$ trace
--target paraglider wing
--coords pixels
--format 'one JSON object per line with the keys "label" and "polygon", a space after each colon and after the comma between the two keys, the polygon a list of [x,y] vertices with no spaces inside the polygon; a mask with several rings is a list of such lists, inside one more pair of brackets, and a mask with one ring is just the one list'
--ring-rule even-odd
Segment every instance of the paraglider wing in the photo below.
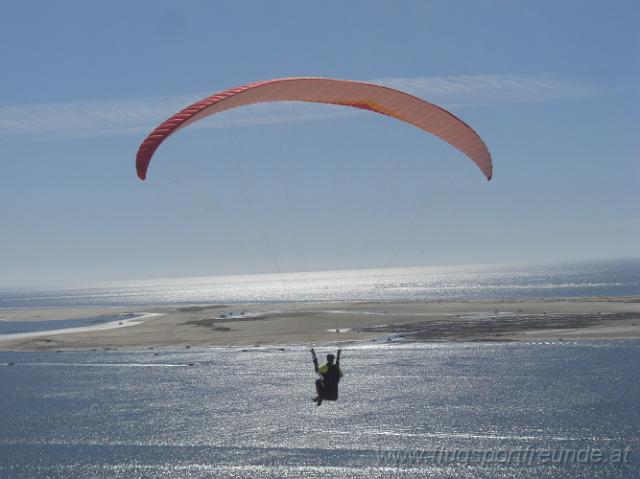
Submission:
{"label": "paraglider wing", "polygon": [[401,120],[433,134],[455,147],[476,163],[489,181],[492,176],[492,163],[491,156],[484,142],[472,128],[452,114],[440,107],[409,94],[387,87],[368,83],[324,78],[285,78],[258,82],[230,89],[203,99],[184,109],[161,124],[146,138],[139,148],[136,160],[137,175],[140,179],[145,180],[150,161],[155,151],[165,139],[179,129],[208,116],[230,109],[257,103],[281,101],[299,101],[340,105],[369,110]]}

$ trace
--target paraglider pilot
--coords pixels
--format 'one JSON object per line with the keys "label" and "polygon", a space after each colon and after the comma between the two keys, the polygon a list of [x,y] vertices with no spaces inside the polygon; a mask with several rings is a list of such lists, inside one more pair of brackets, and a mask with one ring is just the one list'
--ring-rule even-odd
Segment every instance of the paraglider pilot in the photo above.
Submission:
{"label": "paraglider pilot", "polygon": [[332,354],[327,354],[327,363],[320,367],[314,350],[312,347],[311,352],[315,370],[316,373],[322,377],[316,380],[316,387],[317,395],[313,400],[319,407],[323,400],[336,401],[338,398],[338,385],[343,374],[340,368],[340,360],[341,350],[337,350],[337,357]]}

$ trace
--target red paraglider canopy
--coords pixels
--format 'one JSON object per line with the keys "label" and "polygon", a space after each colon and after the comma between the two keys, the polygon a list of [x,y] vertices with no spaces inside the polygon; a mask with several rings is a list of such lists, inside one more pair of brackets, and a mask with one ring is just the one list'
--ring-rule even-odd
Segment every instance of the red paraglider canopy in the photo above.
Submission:
{"label": "red paraglider canopy", "polygon": [[386,115],[411,124],[435,135],[455,147],[473,160],[490,181],[492,174],[492,163],[491,156],[484,142],[472,128],[451,113],[436,105],[409,94],[384,86],[362,82],[322,78],[309,78],[302,77],[277,79],[258,82],[230,89],[205,98],[182,110],[157,127],[144,141],[139,148],[136,160],[138,178],[144,180],[153,154],[163,141],[177,130],[203,118],[227,110],[256,103],[282,101],[298,101],[341,105],[364,109]]}

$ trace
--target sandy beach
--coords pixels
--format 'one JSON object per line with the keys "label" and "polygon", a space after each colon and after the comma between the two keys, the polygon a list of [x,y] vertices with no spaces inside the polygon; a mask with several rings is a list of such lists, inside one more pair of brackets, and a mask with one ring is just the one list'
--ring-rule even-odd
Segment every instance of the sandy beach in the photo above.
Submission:
{"label": "sandy beach", "polygon": [[0,321],[35,321],[98,317],[107,315],[130,318],[94,327],[35,332],[18,335],[0,335],[0,350],[54,350],[73,349],[284,345],[360,341],[521,341],[544,340],[640,339],[640,297],[606,298],[526,301],[518,302],[472,301],[332,303],[282,304],[206,305],[150,308],[12,309],[0,309]]}

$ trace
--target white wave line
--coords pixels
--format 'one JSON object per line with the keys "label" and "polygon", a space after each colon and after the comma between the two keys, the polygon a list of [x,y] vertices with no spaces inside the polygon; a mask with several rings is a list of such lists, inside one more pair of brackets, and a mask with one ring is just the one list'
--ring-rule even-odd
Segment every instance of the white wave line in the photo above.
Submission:
{"label": "white wave line", "polygon": [[16,367],[21,366],[28,366],[35,367],[39,366],[48,367],[127,367],[131,368],[138,367],[171,368],[180,367],[192,367],[187,364],[171,364],[163,363],[159,364],[149,363],[76,363],[54,362],[44,362],[40,363],[34,362],[28,363],[14,363],[12,366]]}
{"label": "white wave line", "polygon": [[22,333],[13,333],[0,335],[0,341],[18,340],[52,336],[77,333],[112,329],[137,325],[142,323],[146,319],[164,315],[161,313],[141,313],[131,318],[123,320],[116,319],[114,321],[87,326],[73,327],[69,328],[55,329]]}

